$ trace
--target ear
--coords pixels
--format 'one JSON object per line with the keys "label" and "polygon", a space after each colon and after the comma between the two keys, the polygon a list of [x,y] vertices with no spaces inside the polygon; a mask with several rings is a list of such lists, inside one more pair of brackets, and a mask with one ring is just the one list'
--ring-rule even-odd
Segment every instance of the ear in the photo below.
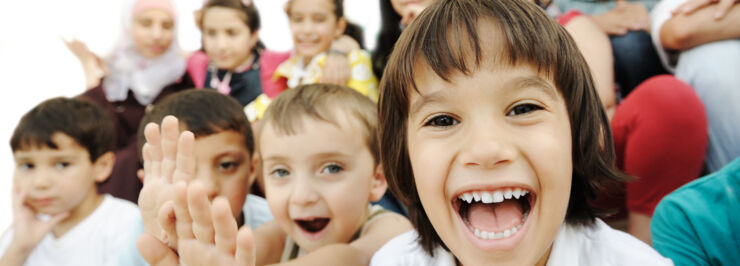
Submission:
{"label": "ear", "polygon": [[250,164],[250,171],[248,176],[247,187],[251,188],[254,183],[257,179],[261,177],[261,162],[259,154],[255,151],[251,159]]}
{"label": "ear", "polygon": [[194,20],[197,27],[201,32],[203,29],[202,24],[203,12],[204,14],[203,9],[198,10],[194,11]]}
{"label": "ear", "polygon": [[345,18],[339,18],[336,23],[337,23],[336,27],[335,36],[334,34],[335,39],[340,37],[340,36],[344,35],[345,30],[347,25],[347,22]]}
{"label": "ear", "polygon": [[101,183],[107,180],[111,174],[115,163],[115,154],[111,151],[110,151],[98,157],[96,161],[93,164],[94,178],[97,183]]}
{"label": "ear", "polygon": [[379,201],[382,198],[386,191],[388,186],[381,164],[378,164],[375,169],[371,184],[370,195],[370,201],[373,202]]}
{"label": "ear", "polygon": [[251,32],[249,48],[250,46],[252,49],[253,50],[259,40],[259,30],[254,30],[256,31]]}
{"label": "ear", "polygon": [[139,180],[143,183],[144,181],[144,177],[145,173],[143,168],[139,168],[141,169],[138,169],[136,173]]}

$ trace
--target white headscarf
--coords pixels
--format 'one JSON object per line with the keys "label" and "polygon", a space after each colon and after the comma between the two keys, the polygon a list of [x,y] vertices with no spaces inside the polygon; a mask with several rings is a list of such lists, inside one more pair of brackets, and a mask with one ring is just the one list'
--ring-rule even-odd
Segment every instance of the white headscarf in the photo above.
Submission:
{"label": "white headscarf", "polygon": [[[124,6],[122,21],[123,34],[118,44],[110,57],[106,61],[110,73],[103,79],[103,87],[107,101],[122,101],[126,99],[130,88],[139,104],[148,105],[155,99],[166,86],[175,82],[184,74],[186,67],[186,61],[182,54],[175,34],[168,50],[158,57],[153,59],[147,58],[140,54],[136,49],[131,34],[135,6],[137,2],[146,0],[128,0]],[[172,13],[176,23],[174,7]]]}

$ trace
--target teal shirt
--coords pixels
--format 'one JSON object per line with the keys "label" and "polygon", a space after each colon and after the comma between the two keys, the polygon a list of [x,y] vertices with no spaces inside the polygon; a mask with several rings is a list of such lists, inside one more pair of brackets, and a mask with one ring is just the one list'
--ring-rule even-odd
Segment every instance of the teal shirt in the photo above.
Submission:
{"label": "teal shirt", "polygon": [[[556,4],[561,12],[564,13],[570,10],[574,9],[586,14],[591,15],[597,15],[608,11],[614,8],[616,1],[614,0],[553,0],[552,3]],[[638,2],[644,4],[649,11],[661,0],[627,0],[627,2]]]}
{"label": "teal shirt", "polygon": [[653,247],[660,253],[673,260],[676,265],[740,265],[740,157],[719,171],[710,175],[691,182],[668,195],[660,202],[655,211],[651,226]]}

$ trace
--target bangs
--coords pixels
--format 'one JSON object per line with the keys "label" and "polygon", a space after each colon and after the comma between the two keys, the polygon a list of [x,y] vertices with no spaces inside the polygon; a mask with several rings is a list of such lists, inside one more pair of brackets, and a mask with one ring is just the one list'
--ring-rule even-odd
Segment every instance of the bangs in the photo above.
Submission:
{"label": "bangs", "polygon": [[[443,80],[448,81],[451,74],[455,71],[468,75],[483,64],[483,59],[495,64],[520,65],[529,65],[541,74],[552,77],[559,61],[566,54],[561,51],[563,46],[568,46],[561,33],[565,30],[549,18],[544,20],[532,18],[532,12],[539,16],[548,17],[543,11],[519,1],[504,4],[499,1],[476,1],[472,4],[464,4],[457,1],[444,1],[438,5],[431,6],[422,13],[432,13],[426,16],[420,16],[404,31],[416,34],[403,34],[398,44],[389,60],[384,76],[390,74],[391,78],[419,92],[413,77],[419,65],[427,65]],[[395,93],[407,94],[406,90],[392,89]],[[490,46],[493,42],[501,45]],[[528,12],[522,11],[534,8]],[[491,37],[499,40],[490,40]]]}

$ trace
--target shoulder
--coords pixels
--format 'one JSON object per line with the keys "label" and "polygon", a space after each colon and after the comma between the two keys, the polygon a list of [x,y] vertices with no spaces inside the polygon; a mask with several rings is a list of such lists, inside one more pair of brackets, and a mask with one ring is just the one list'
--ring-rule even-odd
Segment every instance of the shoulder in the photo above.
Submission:
{"label": "shoulder", "polygon": [[435,256],[433,257],[426,253],[418,243],[418,235],[416,230],[411,230],[397,236],[389,241],[378,250],[373,256],[370,263],[371,266],[394,265],[429,265],[450,266],[454,265],[454,261],[450,253],[439,247],[435,252]]}
{"label": "shoulder", "polygon": [[728,189],[739,189],[737,180],[740,180],[740,159],[737,159],[719,171],[712,174],[693,181],[681,187],[664,197],[656,208],[656,213],[680,211],[688,215],[700,213],[708,213],[710,208],[724,203],[728,196]]}
{"label": "shoulder", "polygon": [[265,223],[274,219],[267,203],[265,199],[256,195],[248,194],[247,199],[243,208],[245,219],[245,224],[249,225],[251,229],[255,229]]}
{"label": "shoulder", "polygon": [[[106,194],[103,201],[96,210],[96,216],[95,220],[108,228],[117,228],[116,231],[128,231],[137,225],[141,220],[141,215],[138,206],[126,200],[113,197],[113,196]],[[127,227],[129,229],[122,230]]]}
{"label": "shoulder", "polygon": [[624,232],[613,229],[597,218],[594,224],[589,226],[571,225],[564,225],[556,236],[548,265],[673,265],[670,259],[664,258],[651,247],[645,243]]}

